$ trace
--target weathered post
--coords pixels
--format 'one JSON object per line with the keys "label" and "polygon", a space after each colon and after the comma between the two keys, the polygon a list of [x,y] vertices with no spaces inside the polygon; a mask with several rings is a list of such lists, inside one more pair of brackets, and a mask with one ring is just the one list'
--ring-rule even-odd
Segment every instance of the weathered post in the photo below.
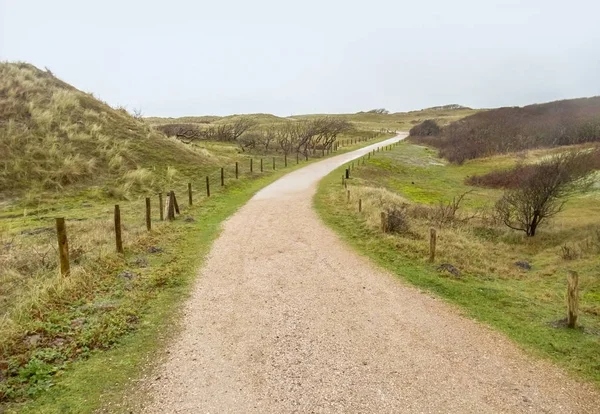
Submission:
{"label": "weathered post", "polygon": [[567,279],[568,286],[567,297],[567,309],[568,307],[567,326],[570,328],[575,328],[578,316],[579,293],[578,288],[579,282],[579,278],[578,274],[574,271],[570,270]]}
{"label": "weathered post", "polygon": [[297,151],[296,156],[296,163],[299,164],[299,154]]}
{"label": "weathered post", "polygon": [[436,246],[437,236],[435,228],[431,228],[430,231],[430,255],[429,260],[432,264],[435,260]]}
{"label": "weathered post", "polygon": [[288,166],[287,164],[287,154],[284,154],[284,167],[288,168],[286,167]]}
{"label": "weathered post", "polygon": [[362,210],[362,199],[359,199],[358,204],[358,208],[359,214]]}
{"label": "weathered post", "polygon": [[275,157],[273,157],[273,162],[272,169],[275,170],[276,169],[275,164]]}
{"label": "weathered post", "polygon": [[224,169],[222,166],[221,168],[220,174],[221,178],[221,185],[223,188],[224,184]]}
{"label": "weathered post", "polygon": [[345,178],[348,179],[350,178],[350,169],[348,168],[346,168],[345,173]]}
{"label": "weathered post", "polygon": [[188,202],[189,206],[192,206],[193,204],[192,184],[188,183]]}
{"label": "weathered post", "polygon": [[239,177],[239,164],[236,160],[235,167],[235,178],[238,179]]}
{"label": "weathered post", "polygon": [[174,193],[175,192],[171,191],[168,193],[167,206],[166,204],[167,215],[167,219],[170,221],[174,220],[175,216],[175,209],[174,205],[175,205],[174,197]]}
{"label": "weathered post", "polygon": [[174,191],[172,191],[173,203],[175,211],[178,214],[180,214],[180,210],[178,204]]}
{"label": "weathered post", "polygon": [[209,176],[206,176],[206,193],[207,197],[210,197],[210,187]]}
{"label": "weathered post", "polygon": [[159,212],[160,220],[162,221],[164,220],[163,203],[163,197],[162,192],[160,192],[158,193],[159,199]]}
{"label": "weathered post", "polygon": [[56,222],[57,236],[59,257],[60,267],[60,271],[62,276],[68,276],[70,272],[68,241],[65,223],[65,218],[56,218]]}
{"label": "weathered post", "polygon": [[250,162],[250,173],[254,172],[253,171],[253,160],[251,157]]}
{"label": "weathered post", "polygon": [[148,197],[146,197],[146,226],[148,231],[151,231],[151,199]]}
{"label": "weathered post", "polygon": [[263,160],[261,157],[260,162],[260,171],[262,174],[263,170]]}
{"label": "weathered post", "polygon": [[115,205],[114,208],[114,219],[115,233],[116,249],[117,253],[123,253],[122,235],[121,220],[120,209],[119,205]]}

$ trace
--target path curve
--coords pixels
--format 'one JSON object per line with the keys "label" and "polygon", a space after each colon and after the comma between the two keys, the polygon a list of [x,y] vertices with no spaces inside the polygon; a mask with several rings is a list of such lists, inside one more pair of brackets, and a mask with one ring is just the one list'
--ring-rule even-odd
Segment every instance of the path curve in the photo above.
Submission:
{"label": "path curve", "polygon": [[590,386],[579,384],[551,364],[528,357],[502,335],[459,315],[453,307],[403,284],[399,279],[378,268],[345,246],[336,235],[321,222],[311,207],[318,180],[343,163],[363,155],[373,148],[403,139],[405,134],[392,139],[354,152],[333,157],[292,172],[262,190],[224,224],[223,232],[214,244],[186,307],[182,332],[174,339],[164,362],[146,384],[150,398],[143,411],[153,413],[510,413],[594,413],[600,406],[600,394]]}

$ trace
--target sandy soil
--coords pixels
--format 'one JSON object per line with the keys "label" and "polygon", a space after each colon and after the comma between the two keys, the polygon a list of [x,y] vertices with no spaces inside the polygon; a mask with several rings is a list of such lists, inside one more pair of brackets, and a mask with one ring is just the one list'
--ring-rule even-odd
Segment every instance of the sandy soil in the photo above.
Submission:
{"label": "sandy soil", "polygon": [[186,308],[182,331],[174,340],[163,363],[144,385],[149,393],[144,412],[155,413],[366,413],[599,413],[600,395],[590,386],[579,384],[553,365],[527,356],[499,333],[461,316],[453,307],[403,284],[399,279],[378,268],[343,244],[337,236],[321,222],[311,207],[318,180],[342,163],[362,155],[372,147],[352,153],[334,157],[293,172],[264,189],[225,223],[222,234],[214,244]]}

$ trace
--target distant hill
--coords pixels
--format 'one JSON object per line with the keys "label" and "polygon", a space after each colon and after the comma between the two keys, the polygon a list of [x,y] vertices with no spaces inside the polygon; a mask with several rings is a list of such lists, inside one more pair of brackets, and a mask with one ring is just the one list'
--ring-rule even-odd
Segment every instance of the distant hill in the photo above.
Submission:
{"label": "distant hill", "polygon": [[440,155],[453,162],[460,163],[470,159],[534,148],[552,147],[600,141],[600,97],[592,97],[557,101],[520,107],[507,107],[479,112],[452,123],[442,128],[439,134],[422,137],[418,135],[420,128],[415,128],[411,134],[411,140],[431,145],[440,149]]}
{"label": "distant hill", "polygon": [[449,105],[437,106],[431,107],[416,111],[410,111],[409,113],[415,112],[430,111],[442,111],[463,110],[469,110],[473,109],[471,108],[457,104],[447,104]]}
{"label": "distant hill", "polygon": [[55,77],[51,72],[41,70],[27,63],[0,63],[0,193],[4,199],[22,195],[26,192],[57,192],[72,187],[93,185],[104,186],[109,190],[119,187],[126,192],[150,186],[158,179],[156,170],[150,171],[158,165],[207,162],[206,157],[156,131],[141,120],[133,117],[125,109],[115,109]]}
{"label": "distant hill", "polygon": [[187,116],[174,118],[170,117],[165,118],[161,117],[151,117],[145,118],[145,121],[152,125],[181,124],[211,124],[230,123],[241,117],[250,118],[257,122],[259,124],[264,124],[286,122],[289,120],[288,119],[269,114],[259,113],[254,114],[239,114],[224,116]]}

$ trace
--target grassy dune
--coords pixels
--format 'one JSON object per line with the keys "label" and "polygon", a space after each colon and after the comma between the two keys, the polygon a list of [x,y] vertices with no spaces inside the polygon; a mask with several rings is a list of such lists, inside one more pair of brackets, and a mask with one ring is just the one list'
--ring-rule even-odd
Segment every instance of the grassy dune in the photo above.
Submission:
{"label": "grassy dune", "polygon": [[[434,293],[461,307],[466,314],[498,328],[531,352],[553,359],[579,375],[600,385],[600,265],[597,259],[600,248],[600,190],[599,186],[570,200],[563,212],[533,238],[528,238],[506,228],[495,220],[489,208],[502,193],[497,190],[470,187],[465,184],[466,177],[513,166],[518,162],[532,162],[548,154],[550,150],[530,151],[525,158],[512,154],[469,161],[459,166],[446,163],[438,158],[435,150],[405,142],[386,152],[378,153],[363,165],[356,162],[348,188],[351,194],[350,203],[346,202],[346,190],[340,186],[340,169],[321,183],[315,203],[322,217],[355,247],[408,282]],[[575,270],[581,275],[580,328],[573,330],[557,327],[557,322],[566,317],[566,270]],[[408,229],[401,234],[381,234],[380,212],[389,208],[403,209]],[[439,205],[470,190],[458,212],[456,218],[445,223],[439,223]],[[429,264],[429,228],[437,227],[438,245],[435,265]],[[450,263],[461,271],[460,277],[436,270],[441,263]],[[524,270],[514,264],[518,261],[526,261],[532,266],[531,270]],[[362,213],[357,208],[358,198],[362,199]],[[565,247],[571,251],[573,255],[565,254]]]}

